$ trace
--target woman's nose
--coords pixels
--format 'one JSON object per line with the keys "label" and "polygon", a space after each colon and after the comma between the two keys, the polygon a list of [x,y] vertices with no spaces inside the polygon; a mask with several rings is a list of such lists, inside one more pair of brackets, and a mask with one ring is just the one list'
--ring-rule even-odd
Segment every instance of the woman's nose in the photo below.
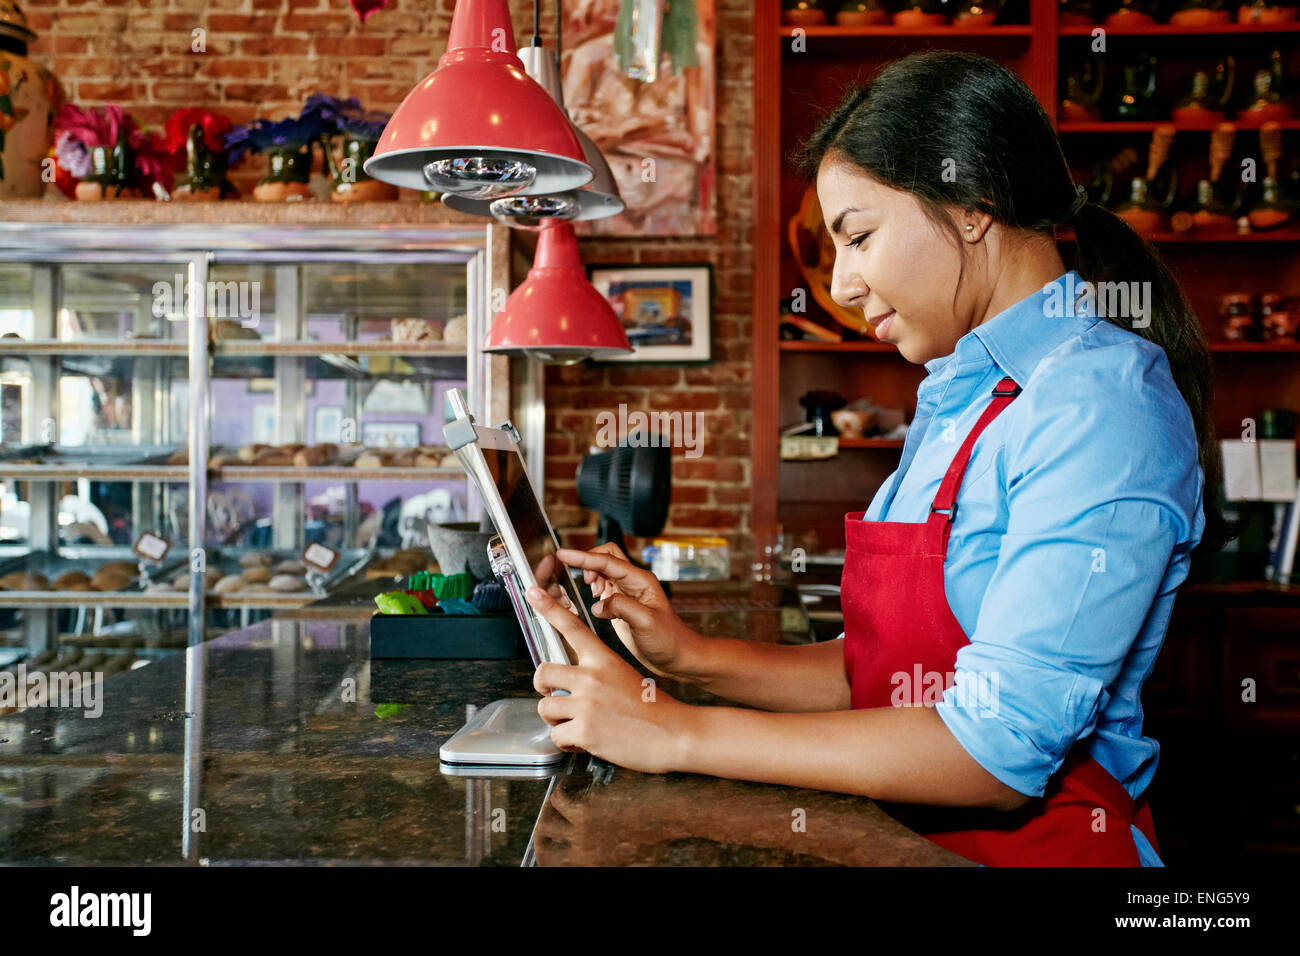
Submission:
{"label": "woman's nose", "polygon": [[830,290],[832,299],[840,306],[852,308],[869,292],[866,285],[859,274],[844,266],[842,257],[837,255],[832,273]]}

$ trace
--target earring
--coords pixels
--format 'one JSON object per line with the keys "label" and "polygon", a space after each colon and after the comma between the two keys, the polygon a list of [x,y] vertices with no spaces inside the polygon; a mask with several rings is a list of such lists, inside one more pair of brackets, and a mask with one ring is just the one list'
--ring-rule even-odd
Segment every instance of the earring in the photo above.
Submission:
{"label": "earring", "polygon": [[966,232],[967,231],[971,231],[973,229],[973,225],[969,224],[968,223],[965,227]]}

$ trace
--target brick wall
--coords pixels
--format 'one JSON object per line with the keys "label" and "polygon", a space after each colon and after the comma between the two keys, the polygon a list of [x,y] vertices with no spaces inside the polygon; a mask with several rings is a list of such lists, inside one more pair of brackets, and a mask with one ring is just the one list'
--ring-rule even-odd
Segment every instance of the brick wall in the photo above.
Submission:
{"label": "brick wall", "polygon": [[[39,37],[31,52],[61,77],[71,101],[86,106],[117,101],[143,123],[160,125],[176,107],[200,105],[220,109],[237,122],[296,114],[306,96],[319,89],[340,96],[357,96],[370,108],[392,110],[416,81],[432,70],[445,47],[454,0],[395,0],[361,24],[345,0],[25,0],[23,7]],[[722,534],[731,540],[735,568],[747,567],[750,470],[751,198],[753,7],[747,0],[717,0],[717,236],[679,239],[587,239],[581,245],[587,262],[644,263],[705,260],[714,264],[713,364],[687,367],[637,366],[550,368],[547,372],[548,437],[546,497],[554,519],[580,547],[594,540],[595,518],[577,505],[573,473],[582,454],[594,440],[597,414],[625,402],[630,409],[703,412],[703,456],[692,460],[674,448],[674,486],[668,532]],[[531,30],[531,3],[511,0],[517,38],[524,39]],[[245,190],[265,172],[257,156],[232,178]],[[546,42],[553,46],[554,0],[544,0],[542,20]],[[517,280],[531,261],[531,243],[520,235]],[[198,35],[207,52],[192,52]]]}

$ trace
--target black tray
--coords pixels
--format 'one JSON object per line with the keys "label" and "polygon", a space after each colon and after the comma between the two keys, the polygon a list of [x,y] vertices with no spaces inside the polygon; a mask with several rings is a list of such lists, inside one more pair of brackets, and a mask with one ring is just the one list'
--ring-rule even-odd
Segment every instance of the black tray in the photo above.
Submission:
{"label": "black tray", "polygon": [[529,656],[516,618],[512,610],[474,615],[454,615],[437,612],[423,615],[375,614],[370,620],[370,659],[429,659],[500,660]]}

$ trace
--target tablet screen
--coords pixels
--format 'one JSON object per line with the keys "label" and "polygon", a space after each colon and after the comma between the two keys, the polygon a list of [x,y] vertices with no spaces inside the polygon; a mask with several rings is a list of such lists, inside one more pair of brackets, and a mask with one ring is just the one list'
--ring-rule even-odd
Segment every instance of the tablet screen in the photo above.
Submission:
{"label": "tablet screen", "polygon": [[537,496],[528,478],[520,455],[514,451],[481,447],[482,452],[538,586],[554,594],[557,585],[590,629],[595,630],[585,602],[571,574],[555,557],[557,543]]}

